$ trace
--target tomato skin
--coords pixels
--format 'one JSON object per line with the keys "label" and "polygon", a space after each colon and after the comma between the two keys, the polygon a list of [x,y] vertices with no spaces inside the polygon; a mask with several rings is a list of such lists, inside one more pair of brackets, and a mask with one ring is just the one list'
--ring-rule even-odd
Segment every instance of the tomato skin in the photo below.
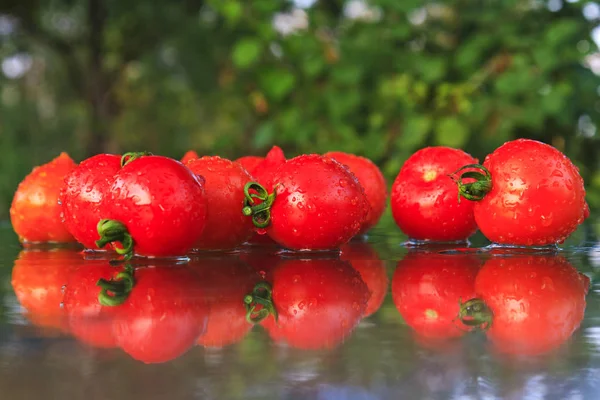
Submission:
{"label": "tomato skin", "polygon": [[579,326],[583,318],[586,305],[586,296],[590,283],[589,278],[577,271],[567,260],[559,256],[516,255],[503,257],[493,257],[487,261],[477,276],[475,287],[478,297],[484,301],[493,314],[493,321],[486,334],[494,345],[495,349],[503,353],[523,355],[539,355],[555,349],[567,341]]}
{"label": "tomato skin", "polygon": [[253,179],[239,164],[217,156],[206,156],[189,162],[187,166],[193,173],[203,176],[205,180],[205,194],[208,205],[205,230],[195,242],[194,248],[208,250],[232,249],[242,244],[249,238],[253,231],[253,225],[251,220],[243,215],[241,211],[244,201],[244,186]]}
{"label": "tomato skin", "polygon": [[246,170],[246,171],[252,175],[253,175],[255,169],[257,165],[261,163],[264,159],[264,157],[256,156],[245,156],[239,158],[234,161],[238,163]]}
{"label": "tomato skin", "polygon": [[273,272],[272,283],[272,299],[278,314],[278,322],[271,315],[261,323],[268,331],[273,340],[286,343],[294,348],[307,349],[334,348],[357,326],[364,314],[370,294],[360,275],[349,263],[336,259],[291,259],[283,261]]}
{"label": "tomato skin", "polygon": [[88,249],[98,250],[95,241],[100,238],[97,231],[97,223],[103,218],[102,211],[102,204],[111,184],[114,176],[120,169],[121,156],[109,154],[99,154],[83,161],[65,177],[60,194],[60,200],[63,216],[63,222],[68,231],[74,236],[76,240]]}
{"label": "tomato skin", "polygon": [[380,170],[370,159],[342,152],[329,152],[324,154],[324,156],[332,158],[347,166],[351,172],[355,175],[364,190],[370,205],[370,210],[364,222],[359,234],[364,234],[378,223],[387,205],[387,185],[384,176]]}
{"label": "tomato skin", "polygon": [[61,216],[61,208],[58,202],[60,189],[65,176],[76,167],[75,162],[64,152],[53,160],[32,170],[19,185],[13,198],[10,210],[10,216],[12,225],[21,242],[74,242],[75,240],[62,223]]}
{"label": "tomato skin", "polygon": [[504,144],[487,156],[483,164],[490,172],[492,177],[492,189],[483,199],[475,204],[475,219],[482,233],[493,242],[503,244],[537,246],[559,243],[565,240],[583,222],[586,211],[584,183],[575,165],[563,154],[553,147],[537,141],[526,139],[519,139]]}
{"label": "tomato skin", "polygon": [[396,223],[401,230],[412,239],[436,241],[452,241],[463,240],[474,234],[477,228],[473,212],[474,203],[463,199],[459,203],[458,196],[458,187],[448,176],[463,166],[469,164],[476,164],[477,160],[461,150],[439,146],[421,149],[408,158],[402,167],[392,186],[391,201],[392,214]]}
{"label": "tomato skin", "polygon": [[423,252],[414,252],[406,255],[398,264],[392,279],[392,297],[397,309],[405,321],[414,331],[418,337],[436,339],[447,339],[459,337],[468,332],[469,328],[463,325],[457,317],[460,310],[460,303],[475,297],[475,282],[482,263],[478,257],[470,254],[443,254]]}
{"label": "tomato skin", "polygon": [[194,245],[204,230],[207,214],[207,203],[203,186],[198,177],[178,161],[163,156],[143,156],[128,163],[116,173],[101,208],[103,218],[120,221],[126,226],[135,243],[134,251],[137,255],[148,256],[176,256],[185,255]]}
{"label": "tomato skin", "polygon": [[363,190],[356,178],[341,164],[333,159],[317,155],[302,155],[289,160],[279,168],[273,179],[277,195],[271,209],[271,222],[267,232],[278,244],[290,249],[300,250],[309,249],[316,250],[337,248],[348,241],[359,232],[369,209],[369,205]]}
{"label": "tomato skin", "polygon": [[364,317],[368,317],[377,311],[381,306],[387,293],[389,282],[386,269],[385,262],[380,259],[375,249],[367,243],[351,241],[340,248],[341,252],[340,256],[341,260],[348,261],[352,266],[356,270],[360,273],[362,279],[367,286],[371,294],[365,312]]}
{"label": "tomato skin", "polygon": [[186,165],[191,161],[199,158],[199,156],[196,151],[192,150],[188,150],[184,155],[181,160],[181,164],[182,162],[185,166]]}

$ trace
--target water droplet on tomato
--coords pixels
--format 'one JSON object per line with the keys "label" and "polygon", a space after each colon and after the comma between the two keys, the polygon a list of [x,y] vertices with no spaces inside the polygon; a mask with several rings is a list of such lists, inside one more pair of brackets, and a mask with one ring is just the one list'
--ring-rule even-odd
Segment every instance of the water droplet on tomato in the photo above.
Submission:
{"label": "water droplet on tomato", "polygon": [[556,169],[552,172],[551,176],[556,177],[562,177],[564,176],[562,172],[563,171],[561,171],[557,169]]}
{"label": "water droplet on tomato", "polygon": [[340,187],[344,187],[348,184],[347,183],[346,179],[340,179],[339,181],[339,185]]}
{"label": "water droplet on tomato", "polygon": [[545,227],[551,226],[553,218],[553,214],[551,213],[550,213],[546,216],[542,215],[541,218],[541,225]]}
{"label": "water droplet on tomato", "polygon": [[265,228],[257,228],[256,231],[257,234],[260,235],[265,235],[267,231],[266,230]]}

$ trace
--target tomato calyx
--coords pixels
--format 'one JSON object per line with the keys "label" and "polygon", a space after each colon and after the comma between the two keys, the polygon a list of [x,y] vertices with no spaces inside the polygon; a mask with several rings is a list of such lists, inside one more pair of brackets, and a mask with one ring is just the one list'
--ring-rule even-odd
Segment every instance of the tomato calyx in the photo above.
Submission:
{"label": "tomato calyx", "polygon": [[[488,169],[482,165],[478,164],[470,164],[462,167],[448,176],[458,185],[458,200],[460,204],[461,196],[472,201],[479,201],[483,199],[487,193],[491,192],[492,186],[492,177]],[[474,179],[475,181],[467,183],[463,181],[465,179]],[[461,172],[461,171],[468,169],[470,171]],[[473,171],[474,169],[478,171]]]}
{"label": "tomato calyx", "polygon": [[482,299],[474,298],[463,303],[459,301],[460,309],[458,317],[465,326],[472,327],[478,327],[485,331],[491,327],[493,322],[493,312]]}
{"label": "tomato calyx", "polygon": [[246,320],[251,324],[257,324],[268,317],[270,315],[272,315],[277,323],[278,318],[278,314],[275,308],[272,298],[272,285],[265,281],[256,284],[252,292],[244,297],[244,302],[246,310]]}
{"label": "tomato calyx", "polygon": [[124,153],[122,157],[121,158],[121,167],[123,167],[134,160],[144,156],[150,156],[153,154],[152,153],[145,151],[141,152],[130,152]]}
{"label": "tomato calyx", "polygon": [[[270,224],[271,216],[271,207],[276,197],[276,191],[274,188],[273,193],[269,194],[267,190],[263,186],[256,182],[248,182],[244,187],[244,196],[245,194],[244,206],[241,212],[246,216],[251,216],[254,226],[258,228],[265,228]],[[257,199],[261,201],[259,204],[255,204]]]}
{"label": "tomato calyx", "polygon": [[119,272],[115,277],[108,280],[102,278],[97,281],[96,285],[101,288],[98,298],[99,303],[104,306],[114,307],[123,304],[131,292],[135,284],[134,275],[134,269],[130,264],[126,264],[123,271]]}
{"label": "tomato calyx", "polygon": [[[98,222],[97,229],[100,239],[96,241],[97,248],[102,248],[109,243],[117,242],[122,244],[122,248],[115,248],[115,250],[119,255],[123,255],[124,257],[122,261],[128,261],[133,257],[134,253],[133,254],[134,241],[124,224],[117,220],[103,219]],[[120,262],[119,260],[112,260],[111,263]]]}

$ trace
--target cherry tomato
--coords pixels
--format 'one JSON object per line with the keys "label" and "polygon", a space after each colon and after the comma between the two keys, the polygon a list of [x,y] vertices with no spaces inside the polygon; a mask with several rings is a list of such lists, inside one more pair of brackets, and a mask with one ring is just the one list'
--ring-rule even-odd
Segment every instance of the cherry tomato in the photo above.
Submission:
{"label": "cherry tomato", "polygon": [[461,313],[469,319],[473,317],[471,325],[482,324],[488,337],[499,351],[507,354],[537,355],[549,352],[567,341],[579,326],[583,318],[586,305],[586,296],[590,282],[589,278],[577,271],[567,260],[559,256],[523,255],[495,256],[488,260],[477,276],[475,284],[477,298],[467,302],[461,308]]}
{"label": "cherry tomato", "polygon": [[482,233],[490,240],[497,243],[514,245],[541,246],[563,242],[583,221],[588,211],[583,181],[576,166],[563,154],[553,147],[537,141],[526,139],[519,139],[504,144],[486,157],[477,182],[464,183],[461,178],[457,178],[462,196],[475,201],[474,206],[475,219]]}
{"label": "cherry tomato", "polygon": [[170,265],[137,268],[134,275],[135,285],[124,303],[118,307],[119,313],[113,324],[113,331],[118,345],[134,359],[147,363],[162,363],[177,358],[190,349],[204,332],[207,320],[208,310],[206,298],[202,290],[202,283],[190,268],[183,266]]}
{"label": "cherry tomato", "polygon": [[351,172],[355,175],[364,190],[370,205],[370,210],[364,222],[359,234],[364,234],[377,224],[386,208],[387,200],[387,185],[384,177],[381,171],[372,161],[367,158],[341,152],[329,152],[323,155],[334,159],[347,166]]}
{"label": "cherry tomato", "polygon": [[253,325],[246,320],[246,310],[241,299],[252,290],[256,282],[260,280],[260,276],[254,269],[237,258],[231,257],[220,257],[195,260],[190,263],[190,267],[199,277],[201,282],[203,282],[209,310],[205,333],[198,339],[198,344],[205,347],[220,348],[241,341],[246,334],[251,330]]}
{"label": "cherry tomato", "polygon": [[459,337],[466,333],[470,328],[463,325],[458,317],[461,303],[473,298],[475,294],[475,280],[481,265],[480,258],[470,254],[444,254],[424,252],[416,252],[408,254],[398,262],[392,281],[392,297],[395,305],[404,320],[414,331],[417,337],[440,339],[446,339]]}
{"label": "cherry tomato", "polygon": [[77,166],[72,159],[65,153],[61,153],[58,157],[48,163],[33,169],[31,173],[20,183],[15,193],[10,210],[10,216],[13,228],[21,242],[74,242],[75,240],[62,223],[61,218],[61,208],[58,202],[60,190],[64,177]]}
{"label": "cherry tomato", "polygon": [[194,247],[198,249],[211,250],[232,249],[244,243],[251,235],[253,231],[253,223],[240,212],[240,207],[244,202],[244,185],[251,180],[250,175],[237,163],[216,156],[210,157],[206,156],[189,162],[187,166],[193,173],[203,176],[205,180],[205,194],[209,205],[206,220],[206,228],[202,234],[196,241]]}
{"label": "cherry tomato", "polygon": [[256,166],[261,163],[264,159],[264,157],[254,156],[245,156],[235,160],[235,162],[239,163],[246,171],[252,175]]}
{"label": "cherry tomato", "polygon": [[114,176],[120,169],[121,156],[108,154],[99,154],[83,161],[65,177],[60,194],[60,202],[62,206],[63,219],[64,225],[77,241],[89,249],[97,250],[96,241],[100,239],[97,229],[98,222],[103,218],[101,206],[112,182]]}
{"label": "cherry tomato", "polygon": [[401,230],[412,239],[434,241],[451,241],[464,240],[473,234],[477,228],[473,213],[473,203],[465,201],[459,202],[457,186],[447,176],[466,164],[473,164],[478,161],[461,150],[445,147],[428,147],[418,151],[408,158],[402,167],[392,186],[391,207],[394,219]]}
{"label": "cherry tomato", "polygon": [[203,185],[199,178],[180,162],[166,157],[134,154],[133,156],[126,155],[124,165],[115,175],[101,208],[101,213],[105,219],[97,226],[102,238],[100,244],[107,242],[120,242],[123,246],[122,252],[127,260],[134,252],[138,255],[164,257],[185,255],[199,239],[204,229],[207,215],[207,203]]}
{"label": "cherry tomato", "polygon": [[[293,347],[304,349],[332,348],[341,342],[358,324],[364,315],[370,295],[369,291],[359,274],[349,263],[336,259],[290,259],[282,262],[273,272],[271,285],[272,291],[266,290],[265,297],[271,306],[263,308],[272,314],[266,318],[262,315],[262,325],[266,328],[273,339],[278,342],[284,342]],[[255,291],[247,300],[255,301],[249,305],[263,304],[256,297],[263,296]],[[250,318],[255,314],[252,310],[248,313]]]}
{"label": "cherry tomato", "polygon": [[300,250],[313,250],[336,249],[358,233],[369,210],[369,205],[363,189],[354,176],[341,164],[333,159],[317,155],[303,155],[292,159],[280,166],[273,178],[273,182],[276,188],[274,193],[268,195],[264,187],[254,184],[246,188],[258,190],[256,198],[247,197],[243,212],[247,215],[252,215],[253,223],[259,228],[268,227],[267,232],[277,243],[289,249]]}
{"label": "cherry tomato", "polygon": [[387,292],[389,280],[385,266],[385,262],[381,260],[373,247],[367,243],[351,241],[341,247],[341,259],[348,262],[360,273],[361,277],[367,286],[371,294],[366,308],[364,318],[376,312],[381,306]]}
{"label": "cherry tomato", "polygon": [[185,165],[187,165],[189,161],[191,161],[199,158],[199,156],[196,151],[190,150],[189,151],[185,153],[181,160],[181,162]]}

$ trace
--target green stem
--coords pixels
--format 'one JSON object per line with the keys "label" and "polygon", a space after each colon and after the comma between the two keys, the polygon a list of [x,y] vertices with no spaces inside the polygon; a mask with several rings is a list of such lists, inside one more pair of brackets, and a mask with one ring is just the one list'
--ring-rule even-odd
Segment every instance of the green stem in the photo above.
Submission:
{"label": "green stem", "polygon": [[122,248],[115,248],[115,251],[119,254],[124,256],[123,261],[128,261],[133,257],[134,241],[124,224],[116,220],[103,219],[97,224],[97,229],[100,239],[96,241],[97,248],[102,248],[109,243],[117,242],[122,244]]}
{"label": "green stem", "polygon": [[275,308],[272,297],[272,286],[267,282],[259,282],[254,288],[251,294],[246,295],[244,298],[244,304],[246,308],[246,320],[251,324],[257,324],[265,319],[272,314],[276,322],[278,321],[278,314]]}
{"label": "green stem", "polygon": [[492,326],[493,320],[493,312],[482,299],[476,298],[468,300],[466,303],[459,302],[460,305],[459,318],[464,325],[471,327],[478,327],[484,330],[488,330]]}
{"label": "green stem", "polygon": [[113,278],[109,280],[103,279],[99,279],[96,285],[101,288],[98,298],[99,303],[104,306],[112,307],[121,305],[125,302],[132,290],[135,284],[133,268],[128,263],[124,268],[124,270],[120,272]]}
{"label": "green stem", "polygon": [[[448,176],[458,185],[458,201],[460,202],[461,196],[472,201],[481,201],[492,189],[492,177],[488,169],[482,165],[478,164],[470,164],[462,167]],[[463,179],[474,179],[474,182],[465,183]],[[461,173],[462,170],[470,170]]]}
{"label": "green stem", "polygon": [[148,156],[152,155],[152,153],[145,151],[143,152],[130,152],[124,153],[121,159],[121,167],[123,167],[127,164],[139,158],[144,156]]}
{"label": "green stem", "polygon": [[[244,188],[244,192],[245,198],[242,213],[246,216],[251,216],[254,225],[258,228],[265,228],[270,224],[271,216],[271,207],[276,197],[276,190],[273,190],[273,193],[269,194],[267,190],[261,185],[256,182],[248,182]],[[256,204],[256,200],[260,200],[260,203]],[[255,191],[256,193],[251,192],[251,190]]]}

